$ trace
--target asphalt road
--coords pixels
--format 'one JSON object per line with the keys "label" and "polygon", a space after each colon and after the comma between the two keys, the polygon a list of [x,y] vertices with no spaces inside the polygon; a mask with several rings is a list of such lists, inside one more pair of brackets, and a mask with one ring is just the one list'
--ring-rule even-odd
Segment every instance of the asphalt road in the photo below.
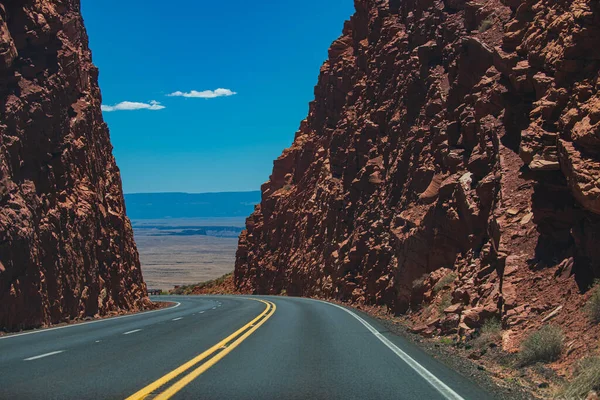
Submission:
{"label": "asphalt road", "polygon": [[453,399],[489,399],[493,398],[468,380],[435,360],[407,341],[387,331],[375,321],[363,315],[333,304],[308,299],[283,297],[189,296],[161,296],[160,300],[177,301],[176,307],[134,315],[4,337],[0,337],[0,399],[341,399]]}

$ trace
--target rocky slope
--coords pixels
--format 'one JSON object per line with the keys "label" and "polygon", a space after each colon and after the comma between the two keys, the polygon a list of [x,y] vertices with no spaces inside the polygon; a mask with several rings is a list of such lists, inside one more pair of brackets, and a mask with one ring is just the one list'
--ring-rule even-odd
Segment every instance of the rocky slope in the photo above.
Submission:
{"label": "rocky slope", "polygon": [[356,14],[344,26],[342,36],[331,45],[328,61],[323,65],[308,118],[302,122],[293,144],[275,161],[271,178],[262,188],[262,201],[247,221],[247,231],[240,236],[235,275],[237,289],[255,292],[327,297],[351,302],[384,305],[397,314],[407,313],[420,333],[470,335],[489,317],[502,318],[505,349],[516,350],[523,335],[547,322],[561,325],[567,335],[567,357],[581,357],[597,346],[598,329],[582,311],[594,279],[600,277],[600,47],[600,1],[589,0],[355,0]]}
{"label": "rocky slope", "polygon": [[126,216],[119,172],[114,160],[107,127],[102,118],[97,68],[93,65],[78,0],[0,0],[0,329],[15,329],[33,327],[83,317],[137,309],[148,303],[130,223]]}

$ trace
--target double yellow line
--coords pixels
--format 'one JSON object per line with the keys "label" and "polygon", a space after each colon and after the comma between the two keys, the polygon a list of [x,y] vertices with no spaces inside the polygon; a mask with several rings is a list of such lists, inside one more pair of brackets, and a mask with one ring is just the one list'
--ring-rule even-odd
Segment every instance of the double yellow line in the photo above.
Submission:
{"label": "double yellow line", "polygon": [[[158,400],[164,400],[169,399],[191,382],[223,358],[253,333],[273,315],[276,309],[276,305],[271,302],[258,299],[250,299],[263,302],[266,306],[262,313],[232,334],[199,355],[130,396],[125,400],[141,400],[153,394],[153,399]],[[161,388],[168,383],[193,367],[197,367],[164,390],[160,391]],[[216,354],[202,364],[197,366],[201,361],[214,354]]]}

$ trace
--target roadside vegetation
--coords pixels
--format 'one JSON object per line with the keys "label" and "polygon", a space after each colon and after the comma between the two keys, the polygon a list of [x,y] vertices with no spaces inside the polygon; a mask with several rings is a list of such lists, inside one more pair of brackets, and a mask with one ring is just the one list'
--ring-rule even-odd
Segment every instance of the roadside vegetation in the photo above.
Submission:
{"label": "roadside vegetation", "polygon": [[519,354],[519,361],[522,366],[533,364],[537,362],[551,362],[557,360],[562,352],[563,348],[564,335],[562,331],[559,327],[551,325],[545,325],[537,331],[529,335],[521,344],[521,350]]}
{"label": "roadside vegetation", "polygon": [[479,336],[475,339],[474,344],[478,347],[482,348],[487,347],[493,344],[497,344],[502,338],[502,326],[500,320],[496,318],[490,318],[485,321],[480,330]]}
{"label": "roadside vegetation", "polygon": [[596,285],[590,298],[586,306],[588,315],[591,320],[595,323],[600,323],[600,285]]}
{"label": "roadside vegetation", "polygon": [[592,391],[600,391],[600,357],[586,357],[579,362],[574,372],[573,380],[567,384],[562,394],[562,398],[569,399],[584,399]]}

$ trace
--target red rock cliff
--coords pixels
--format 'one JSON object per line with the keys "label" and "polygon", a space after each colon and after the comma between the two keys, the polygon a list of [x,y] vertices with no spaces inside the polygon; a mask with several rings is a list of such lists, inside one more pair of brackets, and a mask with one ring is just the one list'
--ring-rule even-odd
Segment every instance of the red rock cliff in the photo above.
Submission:
{"label": "red rock cliff", "polygon": [[98,70],[92,63],[78,0],[0,0],[0,329],[18,329],[59,322],[74,318],[137,309],[148,301],[130,223],[126,216],[119,171],[114,160],[107,127],[101,115],[101,97],[98,85]]}
{"label": "red rock cliff", "polygon": [[[586,338],[598,335],[597,329],[578,326],[589,286],[600,274],[600,63],[600,2],[591,0],[355,0],[356,12],[329,50],[329,60],[323,65],[308,118],[302,122],[293,144],[275,161],[271,178],[262,188],[262,201],[247,221],[247,229],[240,238],[235,274],[237,288],[256,292],[329,297],[354,302],[388,305],[396,314],[414,310],[415,320],[424,323],[424,329],[437,333],[467,332],[478,327],[484,318],[500,316],[508,332],[506,344],[550,316],[555,323],[570,327],[568,335],[577,338],[576,353],[585,354]],[[451,305],[441,316],[420,306],[424,302]],[[446,275],[448,290],[432,290],[432,286]]]}

